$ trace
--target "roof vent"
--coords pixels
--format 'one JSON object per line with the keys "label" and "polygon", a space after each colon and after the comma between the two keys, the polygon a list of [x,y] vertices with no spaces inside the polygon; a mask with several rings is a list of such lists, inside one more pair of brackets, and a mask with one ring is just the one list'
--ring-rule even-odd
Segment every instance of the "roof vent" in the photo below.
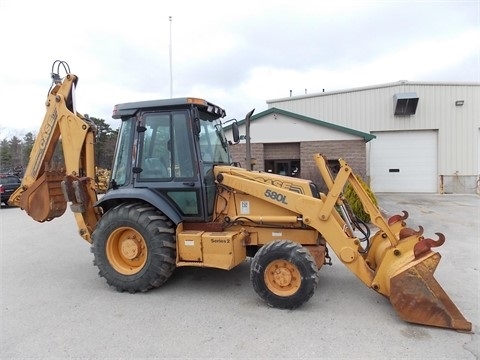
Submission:
{"label": "roof vent", "polygon": [[415,115],[419,97],[415,92],[410,92],[408,93],[401,93],[395,94],[393,98],[394,102],[394,115],[403,116]]}

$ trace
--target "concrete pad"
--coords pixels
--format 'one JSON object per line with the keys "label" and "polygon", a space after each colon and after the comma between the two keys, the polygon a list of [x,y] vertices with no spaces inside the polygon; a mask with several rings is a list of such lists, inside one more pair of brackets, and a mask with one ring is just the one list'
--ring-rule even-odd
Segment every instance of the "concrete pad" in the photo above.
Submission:
{"label": "concrete pad", "polygon": [[475,333],[471,334],[405,323],[398,318],[389,301],[365,286],[333,256],[334,266],[325,266],[321,269],[318,289],[310,301],[295,311],[268,308],[255,294],[249,281],[249,260],[229,272],[211,269],[179,268],[162,288],[143,294],[119,293],[108,287],[105,281],[97,276],[88,244],[78,235],[73,215],[68,212],[61,218],[41,224],[35,222],[19,209],[2,207],[0,212],[1,278],[1,320],[0,359],[107,359],[217,358],[244,359],[253,358],[332,359],[476,359],[480,357],[479,325],[480,241],[480,197],[475,195],[378,194],[380,205],[390,215],[407,209],[411,226],[424,225],[426,236],[433,236],[436,231],[444,232],[448,240],[439,250],[443,257],[436,272],[436,278],[468,320],[474,324]]}

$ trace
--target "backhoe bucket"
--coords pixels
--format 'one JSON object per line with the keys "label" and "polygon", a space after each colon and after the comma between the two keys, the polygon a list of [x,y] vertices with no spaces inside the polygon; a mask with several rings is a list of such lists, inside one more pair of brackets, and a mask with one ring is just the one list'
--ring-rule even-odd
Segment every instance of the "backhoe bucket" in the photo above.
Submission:
{"label": "backhoe bucket", "polygon": [[60,216],[65,212],[67,204],[61,188],[61,182],[65,175],[63,172],[55,171],[47,171],[40,177],[27,189],[21,194],[19,206],[23,209],[35,220],[39,222],[49,221]]}
{"label": "backhoe bucket", "polygon": [[389,298],[398,315],[407,322],[466,331],[472,331],[472,324],[466,320],[452,301],[434,277],[433,274],[442,256],[436,252],[419,262],[413,262],[414,266],[407,266],[407,268],[391,278],[390,285],[390,294]]}

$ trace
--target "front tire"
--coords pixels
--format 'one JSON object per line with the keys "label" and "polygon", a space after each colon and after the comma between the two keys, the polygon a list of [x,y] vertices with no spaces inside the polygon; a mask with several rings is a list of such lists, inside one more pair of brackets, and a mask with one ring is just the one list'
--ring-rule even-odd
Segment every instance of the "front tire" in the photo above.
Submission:
{"label": "front tire", "polygon": [[175,226],[165,215],[149,204],[139,203],[129,203],[120,205],[107,211],[100,220],[92,236],[93,240],[91,250],[94,255],[94,264],[98,267],[100,276],[105,278],[108,284],[120,291],[127,291],[131,293],[144,292],[160,286],[165,283],[174,271],[176,264]]}
{"label": "front tire", "polygon": [[250,278],[254,289],[259,296],[270,306],[283,309],[293,309],[299,307],[311,298],[315,290],[318,283],[318,269],[314,260],[310,252],[299,244],[288,240],[276,240],[264,246],[257,252],[252,261],[250,271]]}

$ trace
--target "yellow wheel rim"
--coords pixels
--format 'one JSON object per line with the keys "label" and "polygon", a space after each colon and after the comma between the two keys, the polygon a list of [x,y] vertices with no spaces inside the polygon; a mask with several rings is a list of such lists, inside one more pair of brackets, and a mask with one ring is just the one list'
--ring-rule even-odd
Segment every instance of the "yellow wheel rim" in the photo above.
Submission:
{"label": "yellow wheel rim", "polygon": [[135,230],[129,227],[120,227],[111,233],[107,241],[106,248],[106,256],[111,266],[118,272],[124,275],[132,275],[138,273],[144,266],[146,262],[148,250],[145,240],[141,234]]}
{"label": "yellow wheel rim", "polygon": [[297,292],[301,285],[301,275],[297,267],[289,261],[280,259],[271,262],[267,267],[264,274],[265,284],[270,291],[276,295],[284,297],[292,295]]}

